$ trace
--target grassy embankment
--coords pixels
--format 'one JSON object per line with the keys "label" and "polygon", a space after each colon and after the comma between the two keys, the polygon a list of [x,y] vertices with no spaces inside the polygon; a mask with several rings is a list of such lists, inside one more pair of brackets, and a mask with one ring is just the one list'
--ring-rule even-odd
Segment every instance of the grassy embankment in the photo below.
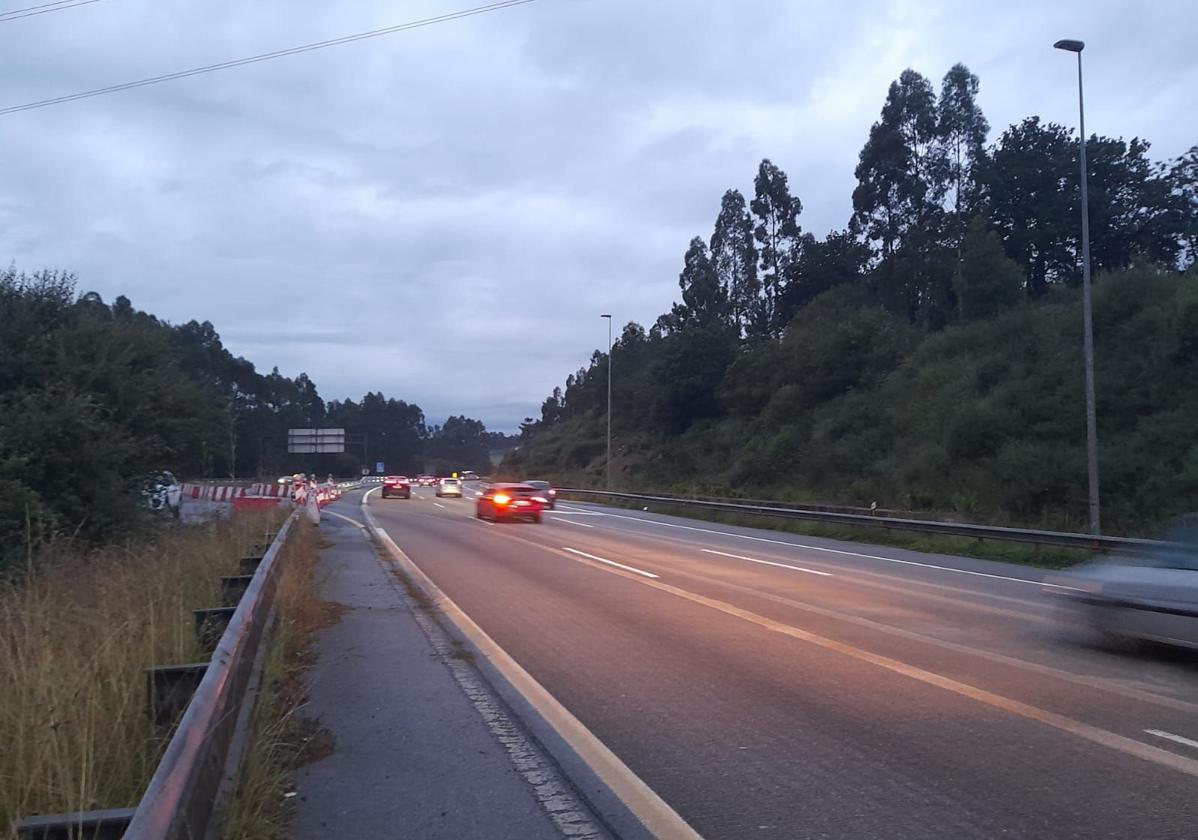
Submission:
{"label": "grassy embankment", "polygon": [[[719,359],[697,354],[716,337],[641,337],[613,349],[613,477],[616,488],[838,504],[912,511],[912,516],[1046,530],[1081,531],[1087,526],[1088,497],[1082,381],[1080,295],[1063,287],[985,320],[958,320],[938,330],[921,330],[871,303],[858,288],[826,292],[803,309],[778,340],[741,343]],[[1117,536],[1155,536],[1172,517],[1198,510],[1198,283],[1195,276],[1144,268],[1101,275],[1094,287],[1098,435],[1104,531]],[[604,357],[596,357],[590,369],[571,376],[564,391],[548,401],[500,470],[526,477],[556,478],[564,486],[603,487],[606,462],[606,370]],[[1017,560],[1025,551],[981,544],[983,555]],[[885,542],[891,538],[853,529],[863,539]],[[957,542],[955,550],[976,553]]]}
{"label": "grassy embankment", "polygon": [[149,536],[85,553],[65,547],[48,550],[30,575],[0,585],[0,745],[0,836],[12,836],[15,821],[28,815],[136,805],[170,735],[152,726],[146,714],[144,668],[206,659],[195,639],[192,610],[220,604],[219,577],[237,573],[238,558],[248,552],[269,526],[266,516],[255,515],[193,526],[171,527]]}

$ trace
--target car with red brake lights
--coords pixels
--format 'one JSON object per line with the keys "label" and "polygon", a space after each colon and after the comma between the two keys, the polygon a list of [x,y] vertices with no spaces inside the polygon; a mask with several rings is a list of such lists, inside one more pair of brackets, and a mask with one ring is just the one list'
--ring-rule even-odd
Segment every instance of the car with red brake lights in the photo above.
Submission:
{"label": "car with red brake lights", "polygon": [[542,520],[542,512],[546,505],[545,499],[536,488],[523,483],[500,483],[489,485],[477,500],[476,516],[481,519],[490,519],[496,522],[509,519],[523,518],[539,524]]}
{"label": "car with red brake lights", "polygon": [[384,480],[381,493],[383,499],[385,499],[391,496],[396,496],[410,500],[411,492],[411,486],[406,476],[387,476]]}
{"label": "car with red brake lights", "polygon": [[548,481],[538,480],[525,480],[523,483],[538,490],[540,495],[546,502],[545,507],[549,510],[555,510],[556,497],[557,492]]}

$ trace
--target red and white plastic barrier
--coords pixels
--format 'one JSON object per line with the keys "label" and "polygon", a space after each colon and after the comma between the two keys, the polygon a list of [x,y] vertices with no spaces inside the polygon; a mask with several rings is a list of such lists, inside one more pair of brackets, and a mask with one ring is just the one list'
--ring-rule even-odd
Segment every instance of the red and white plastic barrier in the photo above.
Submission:
{"label": "red and white plastic barrier", "polygon": [[210,485],[190,484],[184,483],[182,487],[182,498],[187,499],[220,502],[229,502],[238,497],[244,497],[248,495],[246,487]]}
{"label": "red and white plastic barrier", "polygon": [[280,504],[305,505],[310,494],[314,496],[317,506],[321,507],[340,498],[342,494],[342,485],[331,481],[312,483],[297,476],[292,484],[272,483],[258,483],[242,486],[184,483],[181,488],[182,501],[201,502],[232,505],[235,510],[274,506]]}

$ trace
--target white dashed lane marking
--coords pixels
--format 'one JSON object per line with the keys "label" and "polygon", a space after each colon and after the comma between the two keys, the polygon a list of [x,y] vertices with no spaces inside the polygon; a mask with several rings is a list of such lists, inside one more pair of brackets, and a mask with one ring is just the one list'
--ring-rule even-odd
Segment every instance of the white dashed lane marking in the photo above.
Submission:
{"label": "white dashed lane marking", "polygon": [[1198,741],[1178,735],[1166,731],[1154,729],[1143,730],[1148,734],[1190,747],[1194,748],[1198,748]]}
{"label": "white dashed lane marking", "polygon": [[625,570],[642,576],[647,578],[658,579],[658,575],[630,566],[568,547],[563,547],[562,550],[581,557]]}
{"label": "white dashed lane marking", "polygon": [[792,565],[778,562],[765,560],[708,549],[700,549],[704,553],[736,559],[759,564],[790,569],[810,574],[821,576],[833,576],[831,573]]}

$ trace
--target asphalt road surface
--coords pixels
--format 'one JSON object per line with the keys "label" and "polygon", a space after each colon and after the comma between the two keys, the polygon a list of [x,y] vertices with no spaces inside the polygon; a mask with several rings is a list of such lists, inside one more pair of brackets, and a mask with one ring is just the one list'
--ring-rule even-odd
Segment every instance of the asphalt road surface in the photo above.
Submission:
{"label": "asphalt road surface", "polygon": [[1198,660],[1187,654],[1160,651],[1130,655],[1104,650],[1064,626],[1037,570],[564,502],[539,525],[477,521],[472,498],[438,499],[422,488],[410,500],[369,498],[371,512],[396,543],[475,621],[706,838],[1086,838],[1198,838]]}

